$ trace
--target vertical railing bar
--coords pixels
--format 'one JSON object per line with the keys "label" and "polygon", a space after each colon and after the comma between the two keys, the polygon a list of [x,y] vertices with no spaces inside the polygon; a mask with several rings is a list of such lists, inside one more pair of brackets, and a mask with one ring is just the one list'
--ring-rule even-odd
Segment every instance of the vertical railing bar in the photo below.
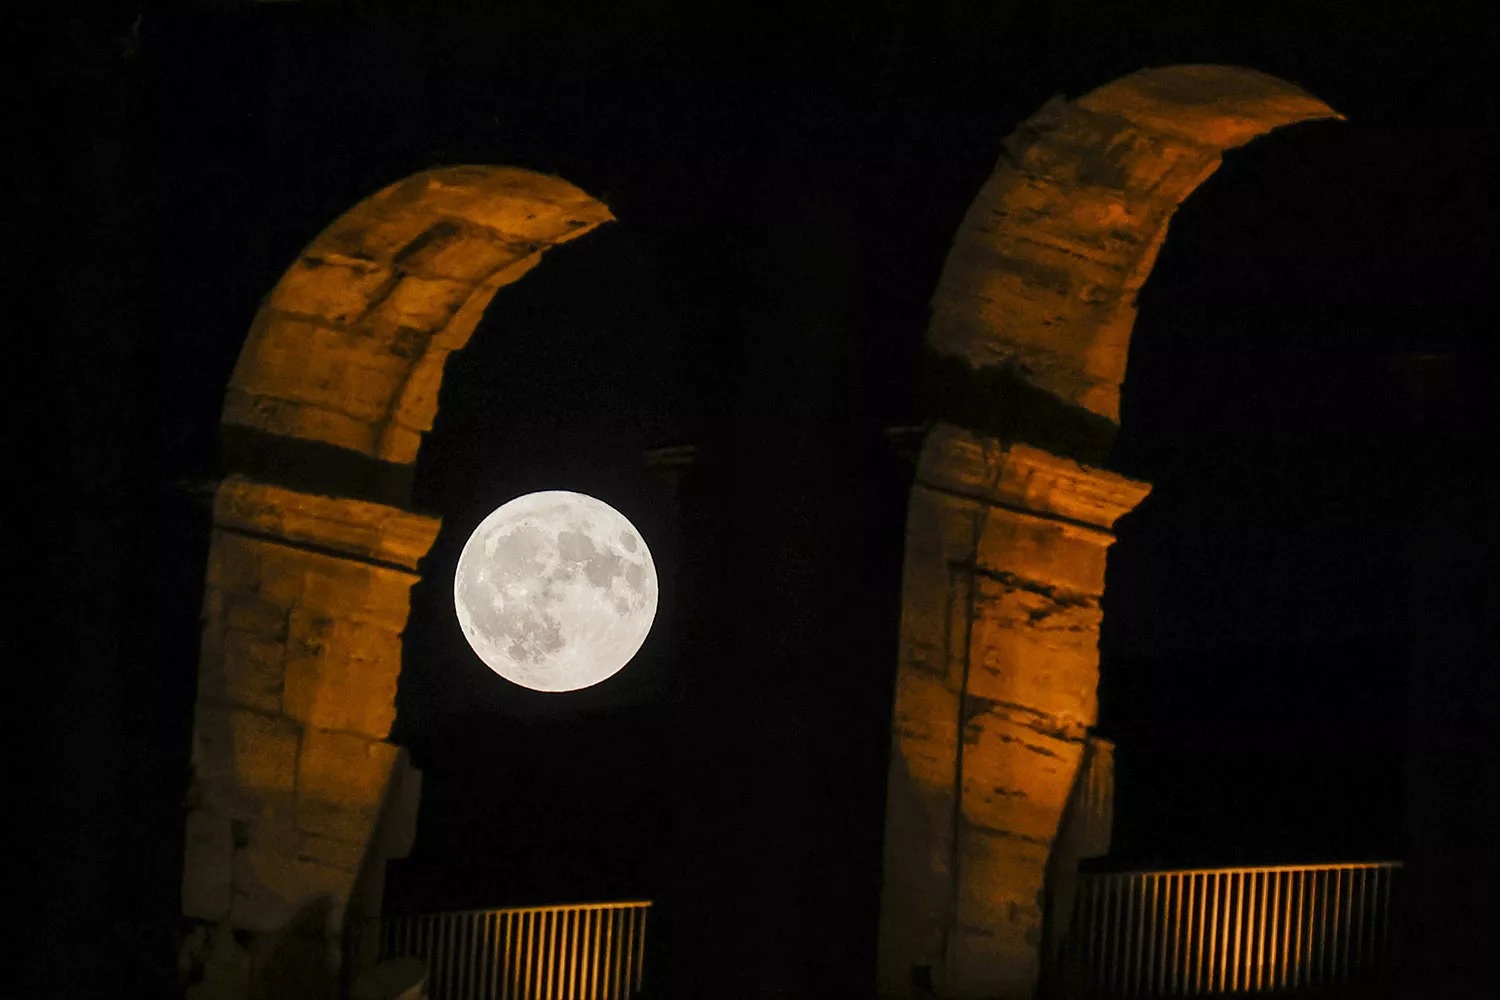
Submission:
{"label": "vertical railing bar", "polygon": [[1352,871],[1354,905],[1351,917],[1350,966],[1350,982],[1358,981],[1363,974],[1363,942],[1366,906],[1365,901],[1365,886],[1368,870],[1368,866],[1361,866]]}
{"label": "vertical railing bar", "polygon": [[1158,996],[1166,991],[1166,980],[1165,976],[1170,953],[1169,946],[1169,935],[1171,900],[1171,876],[1164,874],[1157,877],[1159,885],[1158,900],[1158,912],[1154,921],[1157,926],[1160,939],[1154,976],[1154,991]]}
{"label": "vertical railing bar", "polygon": [[1240,912],[1242,962],[1237,979],[1237,985],[1243,988],[1250,986],[1254,960],[1254,928],[1256,897],[1256,880],[1254,872],[1242,872],[1240,877],[1242,890]]}
{"label": "vertical railing bar", "polygon": [[1270,877],[1270,904],[1269,909],[1270,919],[1267,933],[1268,965],[1267,984],[1274,988],[1280,985],[1279,944],[1279,936],[1282,924],[1279,918],[1279,909],[1281,902],[1281,873],[1273,873]]}
{"label": "vertical railing bar", "polygon": [[1349,935],[1344,928],[1344,921],[1349,918],[1349,901],[1346,897],[1349,892],[1344,885],[1344,868],[1338,868],[1334,874],[1334,951],[1331,956],[1334,961],[1334,982],[1344,983],[1344,966],[1343,962],[1344,948],[1349,942]]}
{"label": "vertical railing bar", "polygon": [[1352,963],[1354,955],[1352,938],[1353,934],[1353,915],[1355,903],[1355,869],[1348,869],[1346,896],[1343,919],[1343,942],[1342,953],[1343,975],[1342,982],[1347,985],[1351,981],[1352,971]]}
{"label": "vertical railing bar", "polygon": [[551,968],[552,996],[553,1000],[566,1000],[564,971],[565,967],[565,934],[564,927],[565,917],[563,912],[555,908],[549,911],[552,919],[551,944],[549,950],[551,958]]}
{"label": "vertical railing bar", "polygon": [[464,996],[465,946],[463,931],[468,922],[463,916],[453,916],[449,921],[450,963],[452,971],[451,977],[450,996],[456,1000],[469,1000]]}
{"label": "vertical railing bar", "polygon": [[1130,882],[1132,889],[1130,915],[1126,925],[1132,933],[1132,951],[1133,961],[1127,976],[1127,987],[1132,996],[1138,995],[1138,986],[1142,969],[1145,936],[1143,932],[1141,915],[1144,909],[1145,887],[1140,876],[1132,876]]}
{"label": "vertical railing bar", "polygon": [[465,945],[463,931],[468,922],[463,916],[454,916],[449,919],[450,963],[452,970],[450,996],[457,1000],[469,1000],[464,995],[464,970]]}
{"label": "vertical railing bar", "polygon": [[519,987],[519,1000],[536,1000],[538,987],[535,971],[536,955],[535,941],[537,914],[529,911],[522,914],[523,954],[520,966]]}
{"label": "vertical railing bar", "polygon": [[489,911],[475,918],[476,932],[476,947],[475,951],[477,994],[476,1000],[494,1000],[491,981],[489,956],[492,950],[490,942],[493,936],[494,911]]}
{"label": "vertical railing bar", "polygon": [[550,955],[551,947],[551,914],[545,911],[540,911],[536,914],[537,920],[537,950],[536,965],[537,989],[534,996],[536,1000],[553,1000],[553,987],[551,977]]}
{"label": "vertical railing bar", "polygon": [[456,989],[455,976],[455,964],[453,955],[454,935],[453,919],[450,915],[446,915],[441,919],[439,933],[441,942],[439,949],[442,956],[443,976],[443,989],[442,996],[434,1000],[455,1000]]}
{"label": "vertical railing bar", "polygon": [[1283,902],[1281,914],[1282,931],[1280,944],[1281,952],[1281,974],[1279,984],[1283,989],[1290,985],[1292,968],[1291,961],[1291,937],[1293,929],[1292,908],[1296,872],[1287,871],[1283,879]]}
{"label": "vertical railing bar", "polygon": [[1188,874],[1188,887],[1187,935],[1190,943],[1189,960],[1186,979],[1186,993],[1191,994],[1197,992],[1201,968],[1202,944],[1202,922],[1200,917],[1201,895],[1199,888],[1199,876],[1195,874]]}
{"label": "vertical railing bar", "polygon": [[577,954],[577,972],[575,993],[579,1000],[588,1000],[587,986],[589,966],[589,930],[592,910],[579,910],[577,918],[577,942],[575,946]]}
{"label": "vertical railing bar", "polygon": [[509,991],[505,976],[506,964],[506,954],[508,950],[508,925],[512,914],[509,910],[496,912],[493,928],[494,937],[491,943],[491,979],[497,988],[496,1000],[509,1000]]}
{"label": "vertical railing bar", "polygon": [[579,946],[578,935],[578,926],[581,912],[571,908],[563,912],[565,929],[564,946],[565,994],[566,1000],[577,1000],[577,979]]}
{"label": "vertical railing bar", "polygon": [[592,910],[581,910],[579,915],[578,946],[578,985],[577,992],[580,1000],[590,1000],[588,985],[589,972],[591,967],[589,950],[591,945],[590,929],[592,922]]}
{"label": "vertical railing bar", "polygon": [[626,957],[626,965],[624,977],[625,988],[627,997],[633,995],[634,967],[634,944],[636,933],[636,912],[632,909],[627,911],[629,924],[629,931],[627,935],[628,947]]}
{"label": "vertical railing bar", "polygon": [[1304,943],[1307,927],[1311,921],[1311,906],[1312,874],[1304,870],[1299,875],[1299,880],[1296,953],[1296,973],[1293,978],[1293,987],[1304,985],[1309,981],[1306,965],[1308,959]]}
{"label": "vertical railing bar", "polygon": [[1153,929],[1150,919],[1152,876],[1137,876],[1139,891],[1138,905],[1135,920],[1137,928],[1137,965],[1133,982],[1134,996],[1144,995],[1149,979],[1154,941]]}
{"label": "vertical railing bar", "polygon": [[1318,871],[1313,873],[1313,894],[1311,902],[1312,913],[1308,928],[1308,968],[1310,985],[1321,985],[1323,980],[1324,949],[1321,945],[1326,910],[1328,882],[1326,872]]}
{"label": "vertical railing bar", "polygon": [[569,911],[560,907],[551,908],[554,918],[554,953],[555,969],[553,974],[556,1000],[569,1000],[567,975],[568,959],[567,930]]}
{"label": "vertical railing bar", "polygon": [[549,1000],[551,988],[548,972],[547,954],[550,940],[548,935],[549,917],[546,911],[538,910],[530,913],[532,938],[529,975],[531,980],[525,1000]]}
{"label": "vertical railing bar", "polygon": [[1396,871],[1392,869],[1386,872],[1383,880],[1382,924],[1381,935],[1381,958],[1382,970],[1388,970],[1392,964],[1391,927],[1393,912],[1393,896],[1396,884]]}
{"label": "vertical railing bar", "polygon": [[[1205,874],[1205,899],[1209,930],[1206,969],[1206,992],[1213,992],[1216,987],[1216,958],[1217,952],[1219,904],[1219,877],[1217,873]],[[1212,884],[1212,902],[1208,902],[1210,884]]]}
{"label": "vertical railing bar", "polygon": [[636,967],[636,989],[639,993],[644,988],[644,977],[646,938],[649,921],[650,911],[649,905],[640,907],[641,917],[639,944]]}
{"label": "vertical railing bar", "polygon": [[1149,995],[1153,984],[1156,960],[1157,915],[1158,903],[1158,887],[1159,877],[1155,875],[1147,875],[1143,882],[1143,904],[1142,923],[1144,943],[1142,968],[1137,983],[1138,990]]}
{"label": "vertical railing bar", "polygon": [[1224,929],[1221,942],[1221,952],[1219,956],[1220,991],[1228,990],[1232,977],[1233,936],[1234,926],[1233,920],[1234,880],[1232,873],[1226,872],[1222,878],[1221,893],[1221,905],[1223,912]]}
{"label": "vertical railing bar", "polygon": [[1257,965],[1255,976],[1255,985],[1258,992],[1267,982],[1267,963],[1269,952],[1269,933],[1268,904],[1270,889],[1270,872],[1260,872],[1257,878],[1258,886],[1259,912],[1256,930],[1257,940],[1255,952]]}
{"label": "vertical railing bar", "polygon": [[481,915],[476,914],[468,918],[470,955],[467,963],[470,968],[468,992],[472,1000],[483,1000],[483,982],[482,975],[484,966],[480,960],[482,936],[486,922]]}
{"label": "vertical railing bar", "polygon": [[1226,988],[1232,990],[1237,988],[1241,953],[1240,941],[1243,910],[1243,883],[1237,873],[1230,873],[1229,877],[1231,884],[1230,901],[1230,910],[1233,930],[1230,939],[1226,984]]}
{"label": "vertical railing bar", "polygon": [[511,952],[512,928],[514,913],[507,911],[501,914],[497,922],[494,961],[496,970],[495,977],[500,983],[500,1000],[511,1000]]}
{"label": "vertical railing bar", "polygon": [[1173,873],[1166,878],[1168,904],[1165,912],[1166,922],[1163,927],[1167,931],[1165,950],[1166,960],[1163,968],[1161,984],[1161,991],[1175,996],[1178,988],[1178,967],[1181,956],[1180,942],[1182,933],[1181,920],[1181,875]]}
{"label": "vertical railing bar", "polygon": [[1329,980],[1329,933],[1330,913],[1333,907],[1334,881],[1331,877],[1331,872],[1320,872],[1322,887],[1320,898],[1320,916],[1316,926],[1319,937],[1319,941],[1316,950],[1318,957],[1318,985],[1325,985]]}
{"label": "vertical railing bar", "polygon": [[1208,957],[1211,952],[1211,932],[1206,933],[1210,911],[1208,907],[1208,877],[1205,873],[1195,876],[1199,901],[1197,919],[1198,962],[1194,980],[1194,992],[1202,992],[1207,985]]}
{"label": "vertical railing bar", "polygon": [[610,911],[607,915],[605,923],[605,937],[604,956],[602,960],[602,969],[604,981],[604,988],[606,1000],[614,1000],[615,994],[611,984],[610,972],[613,950],[615,911]]}
{"label": "vertical railing bar", "polygon": [[1245,892],[1241,935],[1243,955],[1239,984],[1242,989],[1253,990],[1256,967],[1256,946],[1257,940],[1256,925],[1258,888],[1257,873],[1248,870],[1241,877]]}
{"label": "vertical railing bar", "polygon": [[460,989],[460,994],[466,1000],[478,1000],[474,982],[476,967],[474,959],[474,929],[478,922],[475,915],[465,914],[459,921],[461,950],[463,954],[460,965],[463,982]]}
{"label": "vertical railing bar", "polygon": [[1381,976],[1385,978],[1389,960],[1388,947],[1385,932],[1390,911],[1390,888],[1396,872],[1390,867],[1383,867],[1380,871],[1377,887],[1377,916],[1374,932],[1377,968]]}

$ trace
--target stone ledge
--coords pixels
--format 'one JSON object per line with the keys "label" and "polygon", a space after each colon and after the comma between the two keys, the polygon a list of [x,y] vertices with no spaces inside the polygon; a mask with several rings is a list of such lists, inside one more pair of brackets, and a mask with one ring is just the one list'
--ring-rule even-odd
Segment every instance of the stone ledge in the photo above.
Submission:
{"label": "stone ledge", "polygon": [[948,424],[936,424],[929,433],[919,461],[918,482],[952,493],[1110,532],[1117,519],[1135,508],[1150,492],[1150,484],[1053,455],[1041,449],[1018,443],[1009,444]]}
{"label": "stone ledge", "polygon": [[367,501],[312,495],[249,480],[241,476],[230,476],[221,483],[215,496],[214,526],[276,537],[342,553],[356,558],[415,570],[434,542],[441,524],[438,519]]}

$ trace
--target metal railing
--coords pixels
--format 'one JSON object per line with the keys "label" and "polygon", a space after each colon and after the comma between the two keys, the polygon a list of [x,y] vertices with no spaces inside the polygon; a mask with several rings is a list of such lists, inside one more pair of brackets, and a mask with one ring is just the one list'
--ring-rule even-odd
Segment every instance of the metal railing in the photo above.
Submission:
{"label": "metal railing", "polygon": [[1062,961],[1063,979],[1088,996],[1180,996],[1227,993],[1289,992],[1380,983],[1390,970],[1392,893],[1401,865],[1396,862],[1153,871],[1082,875]]}
{"label": "metal railing", "polygon": [[452,912],[382,918],[379,930],[378,959],[412,955],[428,964],[428,996],[433,1000],[628,1000],[642,989],[646,926],[650,901],[619,902]]}

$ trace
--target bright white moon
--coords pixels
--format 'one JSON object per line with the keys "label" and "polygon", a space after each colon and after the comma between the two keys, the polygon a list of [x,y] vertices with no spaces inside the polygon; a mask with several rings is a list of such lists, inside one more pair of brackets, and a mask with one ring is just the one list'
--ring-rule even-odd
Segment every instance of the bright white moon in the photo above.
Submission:
{"label": "bright white moon", "polygon": [[535,691],[570,692],[599,683],[622,669],[641,647],[654,619],[658,595],[656,570],[644,539],[622,514],[598,499],[566,490],[527,494],[503,504],[484,519],[468,539],[458,561],[454,584],[456,614],[465,637],[481,660],[503,678]]}

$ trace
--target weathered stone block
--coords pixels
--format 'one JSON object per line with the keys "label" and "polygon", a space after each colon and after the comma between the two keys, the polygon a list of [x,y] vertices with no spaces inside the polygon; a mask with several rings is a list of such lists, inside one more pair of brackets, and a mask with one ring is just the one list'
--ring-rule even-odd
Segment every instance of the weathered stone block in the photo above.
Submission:
{"label": "weathered stone block", "polygon": [[977,713],[966,725],[963,764],[962,812],[967,825],[1035,844],[1044,850],[1056,835],[1083,756],[1083,744],[1042,733],[1001,711]]}
{"label": "weathered stone block", "polygon": [[959,734],[959,696],[938,679],[917,671],[901,671],[898,675],[894,709],[893,728],[897,758],[892,766],[899,766],[919,787],[952,791]]}
{"label": "weathered stone block", "polygon": [[[361,324],[361,328],[376,334],[376,339],[386,345],[386,350],[393,349],[387,336],[403,328],[430,334],[446,325],[462,305],[476,290],[475,284],[469,281],[424,277],[408,274],[401,277],[387,295],[376,304]],[[416,352],[404,355],[408,359],[416,357]]]}
{"label": "weathered stone block", "polygon": [[395,719],[395,699],[401,663],[399,637],[371,629],[373,636],[362,640],[327,636],[319,648],[294,645],[285,669],[285,691],[282,706],[287,715],[313,728],[360,733],[374,739],[384,739]]}
{"label": "weathered stone block", "polygon": [[517,259],[534,252],[534,247],[528,244],[512,244],[497,240],[493,232],[471,226],[454,219],[441,219],[426,229],[395,256],[402,272],[428,277],[462,281],[472,285],[478,284]]}
{"label": "weathered stone block", "polygon": [[1092,601],[1057,601],[1051,597],[982,577],[972,635],[968,691],[971,695],[1031,710],[1063,727],[1079,729],[1091,725],[1097,717],[1098,637],[1101,612]]}
{"label": "weathered stone block", "polygon": [[984,570],[1073,594],[1095,597],[1103,590],[1106,553],[1112,537],[1104,533],[1051,520],[1019,514],[1002,508],[991,507],[986,511],[978,547],[978,562]]}
{"label": "weathered stone block", "polygon": [[227,816],[198,808],[188,814],[184,845],[184,864],[181,890],[183,914],[208,921],[220,921],[229,915],[232,900],[233,852],[232,820]]}
{"label": "weathered stone block", "polygon": [[952,968],[946,978],[942,995],[967,998],[996,997],[1019,1000],[1033,996],[1040,969],[1039,948],[1042,938],[1042,897],[1048,853],[1047,847],[1018,839],[966,828],[961,834],[958,922],[955,931]]}
{"label": "weathered stone block", "polygon": [[281,930],[301,912],[322,900],[328,901],[331,910],[328,932],[335,934],[342,921],[345,906],[355,878],[353,873],[312,861],[302,861],[295,855],[247,847],[236,850],[234,858],[234,895],[230,921],[237,928],[264,934]]}
{"label": "weathered stone block", "polygon": [[357,623],[396,637],[405,626],[410,611],[410,591],[417,578],[412,574],[349,560],[328,558],[308,563],[305,579],[304,606],[325,616]]}
{"label": "weathered stone block", "polygon": [[192,761],[196,781],[214,801],[228,810],[232,818],[241,818],[246,814],[247,802],[292,794],[296,785],[300,730],[294,721],[237,707],[221,707],[200,701],[196,712]]}
{"label": "weathered stone block", "polygon": [[390,270],[372,262],[343,257],[305,256],[297,260],[284,274],[273,290],[266,303],[268,310],[305,317],[313,317],[323,322],[347,327],[362,315],[370,302],[378,297],[394,278]]}
{"label": "weathered stone block", "polygon": [[221,658],[217,666],[208,657],[204,657],[199,696],[212,699],[216,698],[265,712],[274,712],[280,710],[282,699],[285,648],[283,643],[236,630],[229,630],[224,634]]}
{"label": "weathered stone block", "polygon": [[319,834],[299,833],[296,854],[297,860],[315,863],[353,874],[357,874],[367,852],[364,845]]}
{"label": "weathered stone block", "polygon": [[305,734],[297,775],[297,825],[302,831],[365,844],[372,835],[398,749],[391,744],[366,739],[360,736],[312,729]]}

